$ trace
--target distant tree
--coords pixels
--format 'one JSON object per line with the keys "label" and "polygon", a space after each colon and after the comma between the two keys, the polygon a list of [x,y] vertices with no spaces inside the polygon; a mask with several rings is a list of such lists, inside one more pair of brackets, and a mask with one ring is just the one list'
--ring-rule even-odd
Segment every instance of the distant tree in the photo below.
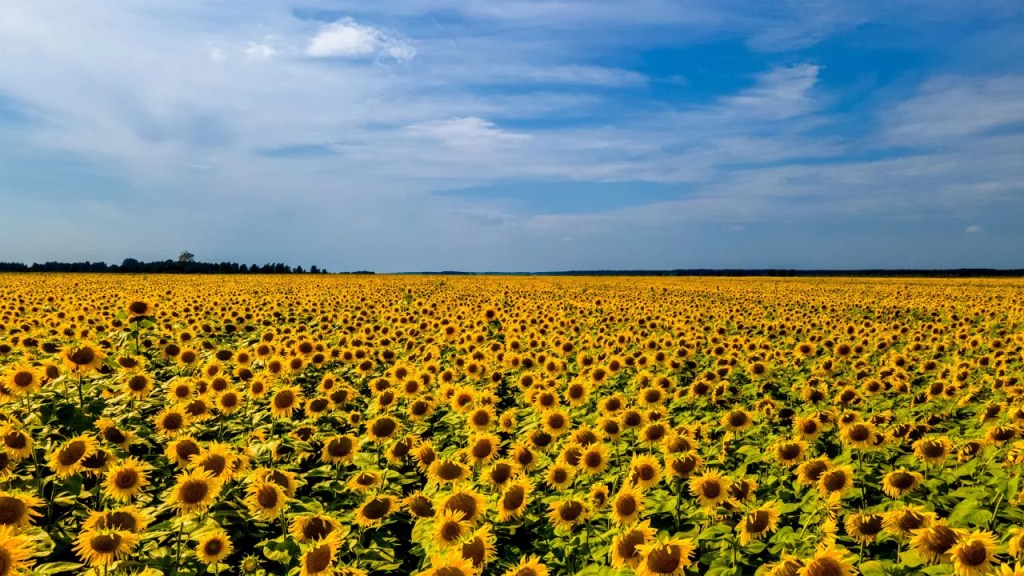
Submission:
{"label": "distant tree", "polygon": [[316,274],[321,272],[320,271],[316,265],[312,265],[310,268],[309,272],[312,274]]}
{"label": "distant tree", "polygon": [[188,251],[184,251],[180,253],[178,258],[178,262],[184,264],[189,264],[195,262],[195,255]]}

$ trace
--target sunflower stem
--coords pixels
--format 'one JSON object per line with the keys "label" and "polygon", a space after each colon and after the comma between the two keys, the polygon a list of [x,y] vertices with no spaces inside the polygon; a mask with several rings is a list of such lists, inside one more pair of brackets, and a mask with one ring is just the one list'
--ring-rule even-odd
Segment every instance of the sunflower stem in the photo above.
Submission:
{"label": "sunflower stem", "polygon": [[184,520],[181,519],[175,539],[175,561],[172,575],[176,576],[179,571],[181,555],[181,538],[184,525]]}
{"label": "sunflower stem", "polygon": [[83,374],[79,372],[78,387],[79,407],[81,412],[84,414],[84,400],[82,386],[83,388]]}

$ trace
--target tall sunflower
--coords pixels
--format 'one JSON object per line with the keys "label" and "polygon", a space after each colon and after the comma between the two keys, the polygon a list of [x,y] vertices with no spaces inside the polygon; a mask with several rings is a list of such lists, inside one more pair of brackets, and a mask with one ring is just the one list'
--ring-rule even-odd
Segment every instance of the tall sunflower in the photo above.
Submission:
{"label": "tall sunflower", "polygon": [[654,531],[646,520],[620,532],[613,537],[610,549],[612,567],[617,568],[628,567],[634,569],[638,567],[643,558],[641,552],[638,547],[653,542],[655,535]]}
{"label": "tall sunflower", "polygon": [[697,548],[689,539],[676,539],[672,538],[640,545],[636,547],[642,559],[635,570],[636,576],[681,576],[687,567],[692,564],[692,556]]}
{"label": "tall sunflower", "polygon": [[104,491],[108,497],[121,501],[127,502],[138,496],[149,483],[148,472],[152,470],[152,466],[134,457],[128,457],[113,465],[107,470],[104,485]]}

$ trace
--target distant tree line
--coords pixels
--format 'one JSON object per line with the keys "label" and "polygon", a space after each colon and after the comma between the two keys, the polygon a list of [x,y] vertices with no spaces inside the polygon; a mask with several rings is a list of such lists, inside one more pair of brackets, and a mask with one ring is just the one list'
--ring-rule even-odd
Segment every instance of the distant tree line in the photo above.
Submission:
{"label": "distant tree line", "polygon": [[101,262],[51,262],[27,264],[15,262],[0,262],[0,272],[59,272],[82,273],[176,273],[199,274],[322,274],[328,271],[314,265],[305,270],[301,265],[293,267],[282,263],[255,264],[249,265],[232,262],[198,262],[191,259],[184,259],[143,262],[133,258],[126,258],[120,265]]}

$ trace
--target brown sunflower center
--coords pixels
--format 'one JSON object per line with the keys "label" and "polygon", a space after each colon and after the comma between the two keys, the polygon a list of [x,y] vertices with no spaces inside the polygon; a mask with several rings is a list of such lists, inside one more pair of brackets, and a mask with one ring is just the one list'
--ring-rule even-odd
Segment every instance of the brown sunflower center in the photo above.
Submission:
{"label": "brown sunflower center", "polygon": [[87,446],[85,442],[80,440],[75,440],[70,443],[59,452],[58,457],[58,461],[65,466],[70,466],[76,464],[83,457],[87,450]]}
{"label": "brown sunflower center", "polygon": [[326,570],[329,566],[333,556],[329,545],[322,545],[308,551],[303,558],[303,562],[306,573],[311,574],[317,574]]}
{"label": "brown sunflower center", "polygon": [[646,560],[647,567],[655,574],[674,574],[679,567],[682,561],[681,549],[676,545],[669,544],[657,547],[651,550]]}

